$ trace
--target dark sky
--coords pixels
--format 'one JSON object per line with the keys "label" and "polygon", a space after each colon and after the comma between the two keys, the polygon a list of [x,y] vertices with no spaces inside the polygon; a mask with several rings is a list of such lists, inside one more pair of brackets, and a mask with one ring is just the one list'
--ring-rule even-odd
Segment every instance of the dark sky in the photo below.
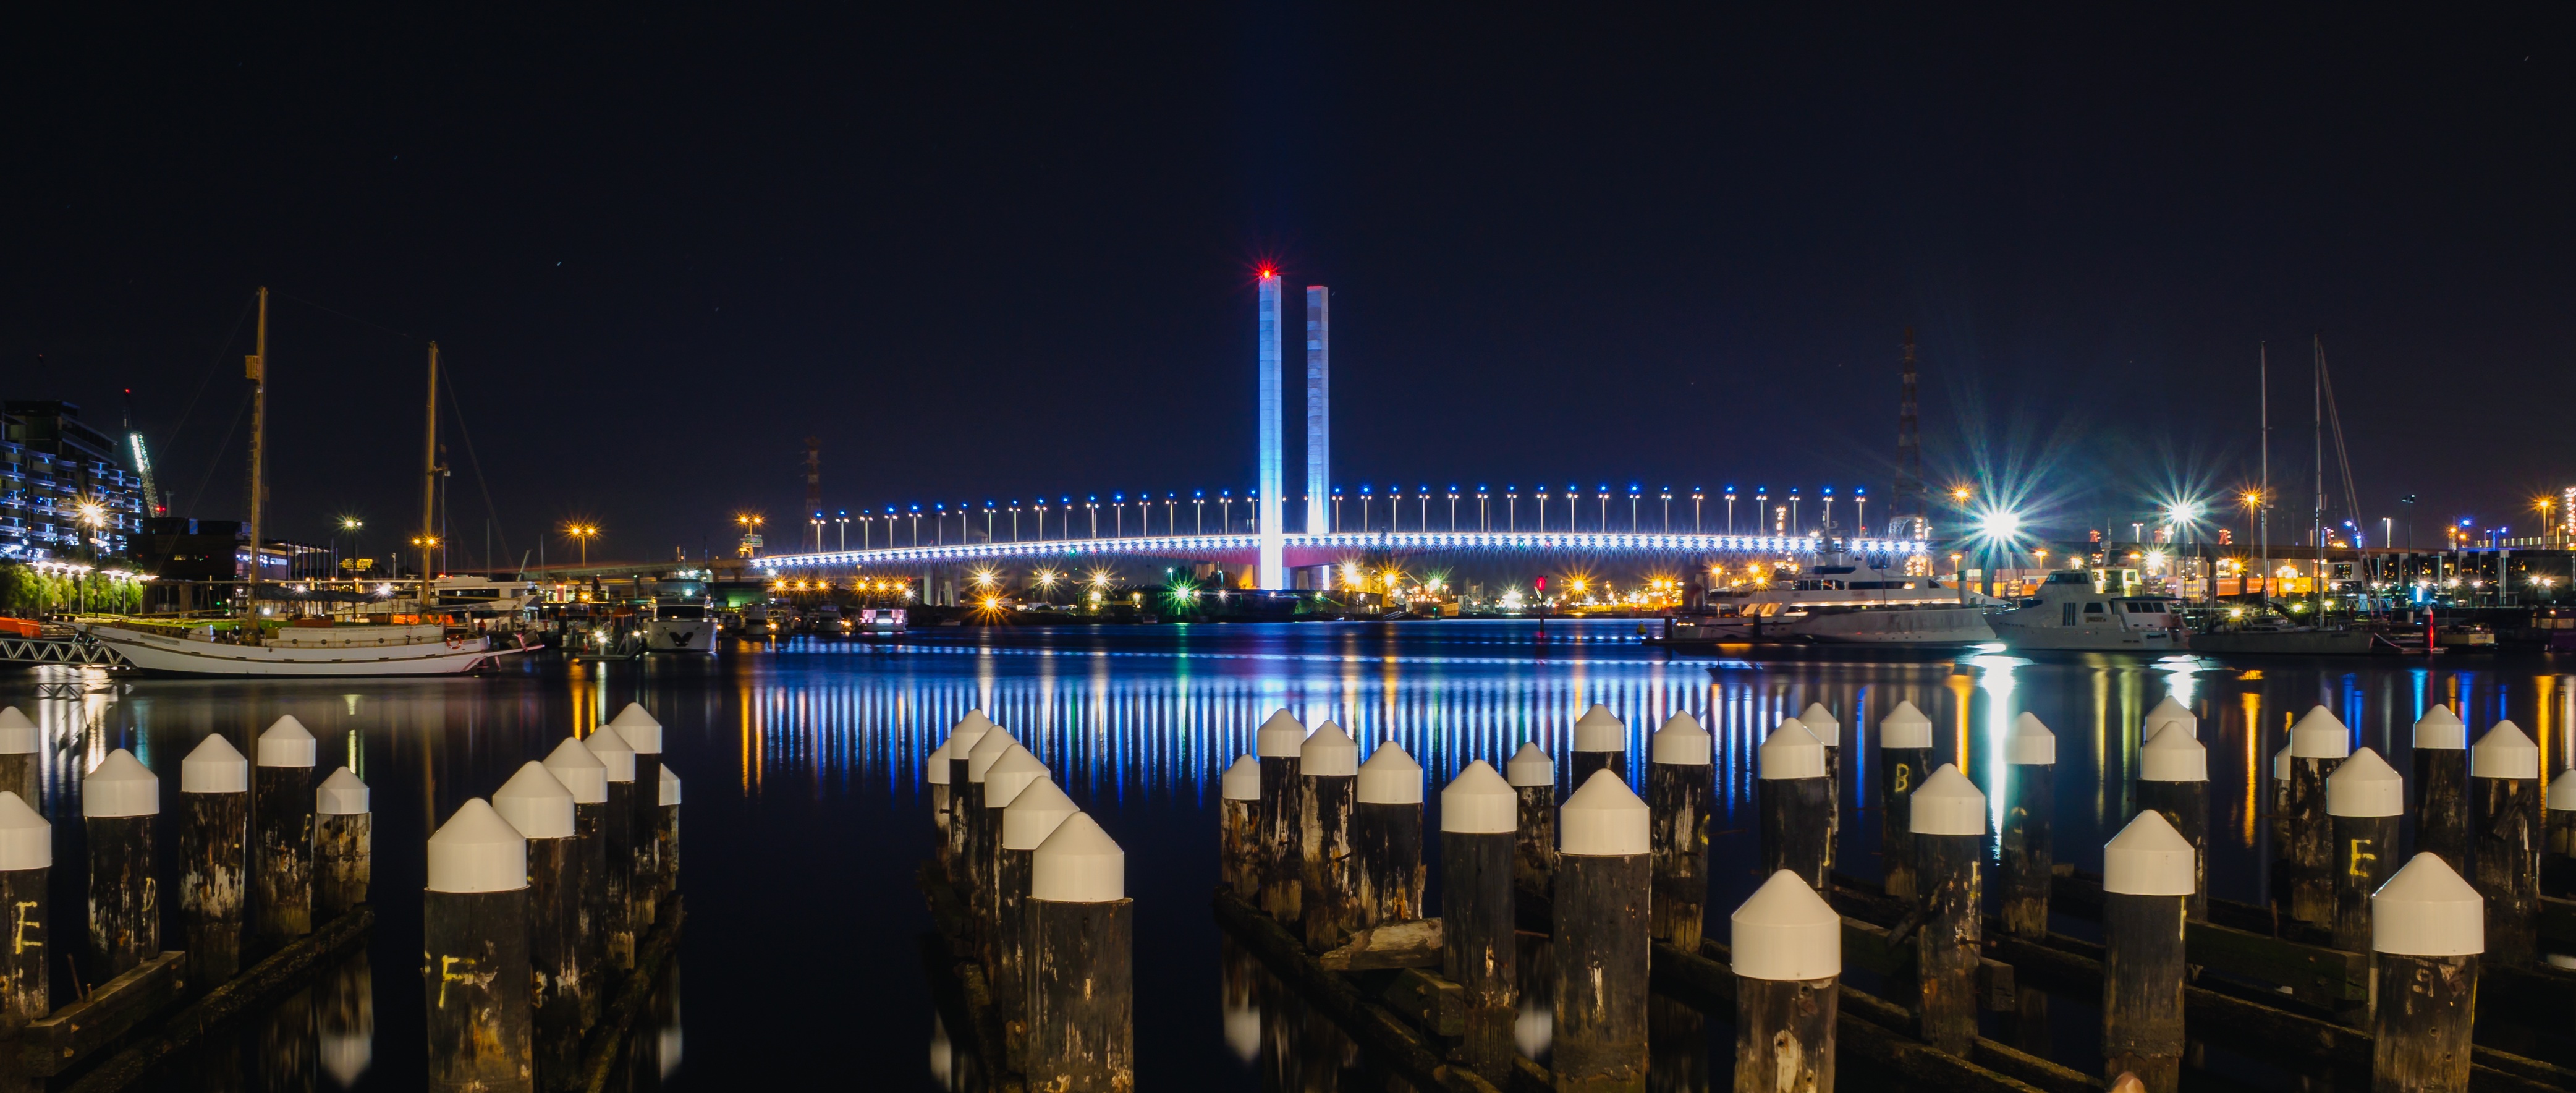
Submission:
{"label": "dark sky", "polygon": [[1522,483],[1891,485],[1899,335],[1918,329],[1935,481],[1983,472],[2033,496],[2062,529],[2126,520],[2178,486],[2232,489],[2252,474],[2258,345],[2270,343],[2282,526],[2306,523],[2312,336],[2334,367],[2360,516],[2374,523],[2416,493],[2425,534],[2444,515],[2529,526],[2528,498],[2567,482],[2576,270],[2576,10],[2046,10],[1518,14],[1464,5],[1069,7],[853,5],[832,16],[640,5],[549,15],[410,7],[254,14],[87,5],[8,35],[0,348],[8,397],[69,397],[112,426],[126,386],[181,513],[233,517],[241,508],[246,301],[271,285],[275,530],[314,538],[342,511],[391,533],[417,505],[422,342],[441,342],[474,451],[451,419],[453,538],[478,553],[486,487],[512,553],[570,517],[604,526],[595,557],[724,550],[738,509],[792,524],[802,504],[801,437],[822,438],[827,507],[1252,485],[1253,265],[1336,288],[1337,480]]}

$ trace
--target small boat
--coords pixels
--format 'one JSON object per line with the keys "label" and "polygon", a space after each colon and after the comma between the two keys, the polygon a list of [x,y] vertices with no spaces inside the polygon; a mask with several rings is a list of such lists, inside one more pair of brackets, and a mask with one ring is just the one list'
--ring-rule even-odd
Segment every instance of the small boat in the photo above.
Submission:
{"label": "small boat", "polygon": [[892,636],[902,634],[906,627],[906,610],[901,608],[857,608],[851,620],[852,632],[859,636]]}
{"label": "small boat", "polygon": [[2033,597],[2022,599],[2017,607],[1988,617],[1997,638],[2015,651],[2042,650],[2154,652],[2176,652],[2192,645],[2170,602],[2165,597],[2114,595],[2102,591],[2087,571],[2052,571]]}
{"label": "small boat", "polygon": [[1674,618],[1665,636],[1649,640],[1656,644],[1680,645],[1766,641],[1899,645],[1968,645],[1996,640],[1985,619],[1990,610],[2005,603],[1926,575],[1905,573],[1903,560],[1837,551],[1808,568],[1765,587],[1714,592],[1708,599],[1709,613]]}
{"label": "small boat", "polygon": [[82,625],[83,634],[112,650],[127,663],[145,672],[208,676],[310,676],[459,675],[517,649],[496,649],[487,636],[449,636],[443,624],[288,626],[261,633],[257,628],[224,630],[208,625],[179,627],[103,623]]}
{"label": "small boat", "polygon": [[1897,606],[1861,608],[1845,607],[1819,608],[1777,630],[1786,639],[1804,639],[1820,644],[1883,646],[1944,646],[1961,647],[1996,641],[1996,633],[1988,621],[1989,609],[1977,606],[1914,604]]}
{"label": "small boat", "polygon": [[654,603],[646,629],[645,647],[650,651],[711,654],[716,652],[718,624],[702,601]]}

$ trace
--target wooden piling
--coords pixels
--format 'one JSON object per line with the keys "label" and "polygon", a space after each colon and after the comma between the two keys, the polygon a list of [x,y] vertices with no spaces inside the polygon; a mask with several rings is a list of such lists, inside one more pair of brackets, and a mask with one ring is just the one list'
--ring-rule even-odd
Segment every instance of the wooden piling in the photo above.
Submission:
{"label": "wooden piling", "polygon": [[995,727],[979,709],[969,711],[952,728],[949,738],[942,746],[949,758],[950,810],[952,822],[947,834],[947,850],[944,860],[949,862],[951,884],[961,892],[965,891],[968,883],[964,868],[967,826],[954,820],[966,812],[972,749],[984,735]]}
{"label": "wooden piling", "polygon": [[317,788],[314,847],[315,881],[314,907],[317,920],[326,924],[368,901],[372,877],[372,829],[369,788],[347,766],[340,766]]}
{"label": "wooden piling", "polygon": [[991,767],[1020,743],[1005,729],[998,726],[986,732],[970,752],[966,803],[959,808],[959,816],[967,825],[965,874],[967,884],[959,890],[969,906],[968,941],[979,955],[983,950],[992,914],[995,857],[998,847],[999,811],[987,807],[991,788],[987,783]]}
{"label": "wooden piling", "polygon": [[1258,832],[1258,816],[1260,796],[1260,764],[1257,758],[1245,754],[1223,773],[1221,784],[1220,883],[1230,892],[1248,904],[1259,905],[1261,871]]}
{"label": "wooden piling", "polygon": [[1554,1015],[1550,1064],[1557,1093],[1639,1093],[1645,1088],[1647,1068],[1647,1007],[1650,940],[1647,919],[1651,882],[1651,809],[1611,770],[1599,767],[1566,800],[1559,817],[1560,847],[1554,886]]}
{"label": "wooden piling", "polygon": [[[600,847],[598,864],[600,911],[595,919],[604,949],[603,971],[614,975],[633,970],[638,931],[631,915],[631,881],[633,796],[635,792],[633,751],[619,734],[602,728],[581,739],[584,746],[604,766],[605,799],[597,812]],[[952,801],[962,817],[979,786],[969,786],[968,793]],[[577,796],[576,816],[578,825],[581,810]]]}
{"label": "wooden piling", "polygon": [[2192,722],[2161,721],[2140,749],[2136,795],[2139,811],[2157,811],[2195,849],[2195,891],[2187,903],[2187,916],[2194,921],[2208,921],[2208,850],[2209,798],[2206,747],[2192,735]]}
{"label": "wooden piling", "polygon": [[2506,967],[2524,967],[2538,962],[2540,813],[2539,752],[2536,744],[2511,721],[2503,719],[2478,740],[2471,753],[2472,791],[2476,806],[2472,856],[2474,888],[2486,898],[2483,960]]}
{"label": "wooden piling", "polygon": [[527,841],[480,798],[470,799],[427,841],[427,885],[423,899],[424,958],[423,971],[427,1041],[427,1088],[435,1093],[530,1093],[535,1087],[527,923],[529,899]]}
{"label": "wooden piling", "polygon": [[1842,765],[1840,761],[1842,736],[1842,726],[1838,718],[1820,702],[1811,702],[1797,718],[1824,747],[1826,764],[1828,836],[1825,844],[1826,866],[1829,872],[1836,866],[1842,808]]}
{"label": "wooden piling", "polygon": [[1002,837],[1008,806],[1035,783],[1050,778],[1051,771],[1022,745],[1015,744],[987,770],[985,782],[986,829],[991,832],[993,865],[986,870],[987,884],[978,901],[978,913],[983,916],[978,939],[978,954],[989,979],[995,976],[1009,941],[1005,935],[1016,926],[1020,900],[1017,894],[1009,891],[1012,881],[1003,875],[1004,858]]}
{"label": "wooden piling", "polygon": [[2321,704],[2300,718],[2291,728],[2291,773],[2289,798],[2290,886],[2289,912],[2295,918],[2324,927],[2333,921],[2334,854],[2332,823],[2326,812],[2325,780],[2350,753],[2351,731]]}
{"label": "wooden piling", "polygon": [[1915,791],[1911,821],[1916,844],[1918,880],[1922,893],[1916,930],[1921,1038],[1935,1048],[1963,1058],[1970,1056],[1977,1036],[1977,978],[1981,958],[1982,872],[1988,827],[1985,796],[1955,765],[1944,764]]}
{"label": "wooden piling", "polygon": [[2290,820],[2291,748],[2286,742],[2271,755],[2272,778],[2268,801],[2270,848],[2270,870],[2267,887],[2272,902],[2286,904],[2293,871]]}
{"label": "wooden piling", "polygon": [[527,888],[524,899],[526,957],[530,964],[533,1047],[538,1087],[560,1090],[574,1085],[582,1049],[581,998],[576,988],[587,975],[579,940],[580,882],[574,796],[541,762],[528,762],[490,797],[491,808],[526,840]]}
{"label": "wooden piling", "polygon": [[2541,889],[2543,896],[2565,899],[2576,895],[2576,776],[2562,769],[2549,780],[2544,796]]}
{"label": "wooden piling", "polygon": [[2371,980],[2374,990],[2372,1010],[2372,1088],[2379,1093],[2463,1093],[2470,1088],[2473,1022],[2486,919],[2481,895],[2432,852],[2421,852],[2374,895]]}
{"label": "wooden piling", "polygon": [[1824,813],[1828,806],[1823,747],[1796,718],[1784,719],[1757,750],[1757,790],[1762,854],[1761,867],[1765,875],[1785,869],[1805,879],[1820,893],[1828,882],[1826,842],[1830,834]]}
{"label": "wooden piling", "polygon": [[0,951],[0,1036],[13,1042],[28,1022],[46,1016],[51,1010],[49,970],[54,949],[49,943],[52,830],[50,824],[13,790],[0,790],[0,914],[5,914],[8,942]]}
{"label": "wooden piling", "polygon": [[1738,1093],[1832,1093],[1835,1087],[1842,929],[1841,917],[1800,876],[1785,870],[1776,872],[1730,916],[1730,951],[1736,987],[1736,1045],[1733,1089]]}
{"label": "wooden piling", "polygon": [[264,955],[312,932],[314,778],[318,748],[313,734],[291,715],[281,717],[257,738],[252,803],[253,848],[251,857],[252,951]]}
{"label": "wooden piling", "polygon": [[1557,840],[1556,835],[1557,808],[1555,766],[1553,759],[1533,742],[1526,740],[1506,764],[1506,779],[1514,788],[1518,804],[1513,880],[1516,889],[1543,898],[1550,894]]}
{"label": "wooden piling", "polygon": [[653,836],[659,826],[659,772],[663,740],[663,726],[638,702],[629,702],[608,724],[608,729],[619,734],[636,754],[635,792],[632,805],[631,829],[633,833],[630,892],[630,915],[639,936],[651,929],[660,900],[666,891],[662,876],[659,839]]}
{"label": "wooden piling", "polygon": [[1423,860],[1424,771],[1397,742],[1382,742],[1358,771],[1351,825],[1352,930],[1356,931],[1424,917],[1427,875]]}
{"label": "wooden piling", "polygon": [[543,761],[548,771],[573,795],[575,832],[570,867],[577,911],[576,929],[582,968],[587,974],[570,985],[580,1007],[585,1032],[599,1022],[605,1003],[604,989],[612,963],[606,938],[609,907],[606,892],[607,863],[604,824],[608,796],[607,767],[580,738],[566,737]]}
{"label": "wooden piling", "polygon": [[949,832],[951,821],[951,767],[948,754],[949,742],[944,741],[926,758],[924,776],[931,807],[934,856],[944,875],[950,864]]}
{"label": "wooden piling", "polygon": [[1514,885],[1519,793],[1486,762],[1472,761],[1442,792],[1440,851],[1443,863],[1442,970],[1445,978],[1460,985],[1465,995],[1464,1052],[1469,1068],[1499,1087],[1508,1087],[1514,1070],[1517,979],[1516,908]]}
{"label": "wooden piling", "polygon": [[1133,901],[1124,895],[1124,854],[1089,815],[1077,813],[1063,820],[1033,853],[1029,904],[1028,1077],[1029,1087],[1055,1093],[1126,1093],[1135,1088],[1133,1030]]}
{"label": "wooden piling", "polygon": [[2331,926],[2334,948],[2352,952],[2367,952],[2371,937],[2371,896],[2394,874],[2401,863],[2400,825],[2405,806],[2403,778],[2375,750],[2365,747],[2354,751],[2327,780],[2326,808],[2332,825],[2335,863],[2332,873],[2334,908]]}
{"label": "wooden piling", "polygon": [[680,840],[680,809],[682,802],[682,786],[680,777],[665,763],[658,766],[660,791],[657,798],[655,838],[657,842],[657,862],[662,890],[666,895],[678,891],[681,871]]}
{"label": "wooden piling", "polygon": [[1080,810],[1050,777],[1041,777],[1018,792],[1004,810],[997,863],[1000,926],[990,978],[992,995],[1000,1013],[1005,1055],[1017,1069],[1027,1069],[1028,993],[1030,980],[1028,910],[1027,902],[1032,883],[1034,851],[1065,821]]}
{"label": "wooden piling", "polygon": [[155,875],[154,827],[159,811],[157,778],[123,747],[112,751],[83,781],[82,803],[89,858],[88,899],[92,983],[102,983],[140,964],[160,951],[160,916]]}
{"label": "wooden piling", "polygon": [[43,743],[41,728],[14,707],[0,708],[0,791],[16,792],[31,807],[37,807],[42,801],[40,759]]}
{"label": "wooden piling", "polygon": [[2055,742],[2054,735],[2033,713],[2019,713],[2004,743],[2007,785],[2001,840],[2002,921],[2008,933],[2042,940],[2049,934],[2048,911],[2054,863],[2050,824],[2053,809]]}
{"label": "wooden piling", "polygon": [[1902,700],[1879,723],[1878,803],[1882,816],[1882,888],[1889,897],[1911,901],[1918,896],[1910,823],[1911,793],[1933,768],[1932,722],[1908,700]]}
{"label": "wooden piling", "polygon": [[2157,811],[2143,810],[2105,846],[2102,1035],[2105,1078],[2115,1081],[2124,1073],[2137,1076],[2146,1093],[2176,1093],[2185,1046],[2185,921],[2187,900],[2198,890],[2198,851]]}
{"label": "wooden piling", "polygon": [[1359,927],[1352,822],[1359,763],[1358,745],[1336,722],[1326,719],[1301,745],[1300,774],[1303,784],[1300,796],[1300,938],[1318,954],[1338,947]]}
{"label": "wooden piling", "polygon": [[1261,910],[1292,932],[1302,930],[1304,780],[1300,760],[1307,730],[1284,707],[1269,717],[1256,733],[1256,747],[1261,773],[1261,794],[1257,810],[1263,866]]}
{"label": "wooden piling", "polygon": [[251,773],[249,761],[219,733],[209,735],[182,760],[179,845],[181,922],[188,956],[187,979],[203,989],[230,979],[240,970],[244,920]]}
{"label": "wooden piling", "polygon": [[2470,872],[2471,827],[2469,793],[2469,757],[2466,727],[2448,706],[2430,706],[2413,724],[2412,786],[2415,797],[2415,850],[2438,854],[2454,872],[2464,876]]}
{"label": "wooden piling", "polygon": [[[1688,712],[1677,712],[1651,736],[1646,798],[1650,807],[1653,869],[1650,908],[1650,937],[1696,953],[1703,933],[1709,889],[1708,828],[1714,804],[1712,737]],[[1833,749],[1826,749],[1829,771]]]}
{"label": "wooden piling", "polygon": [[1595,703],[1579,717],[1573,728],[1570,758],[1570,783],[1579,787],[1585,784],[1594,771],[1609,770],[1624,782],[1628,776],[1628,726],[1604,705]]}

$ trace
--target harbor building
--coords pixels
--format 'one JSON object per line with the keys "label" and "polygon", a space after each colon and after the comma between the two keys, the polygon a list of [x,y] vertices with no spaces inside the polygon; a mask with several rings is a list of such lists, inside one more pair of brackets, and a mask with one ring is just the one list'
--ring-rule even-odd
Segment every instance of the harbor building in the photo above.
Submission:
{"label": "harbor building", "polygon": [[58,400],[9,400],[0,406],[0,556],[31,561],[79,555],[104,557],[124,555],[147,513],[142,474],[128,468],[117,441],[79,421],[80,406]]}

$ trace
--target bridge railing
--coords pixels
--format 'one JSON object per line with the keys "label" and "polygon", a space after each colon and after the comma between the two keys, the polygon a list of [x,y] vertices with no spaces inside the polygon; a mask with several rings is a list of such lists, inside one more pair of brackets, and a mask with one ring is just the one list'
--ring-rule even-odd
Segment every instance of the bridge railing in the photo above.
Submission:
{"label": "bridge railing", "polygon": [[[1869,555],[1907,556],[1925,553],[1928,545],[1922,541],[1881,539],[1829,540],[1819,536],[1796,537],[1614,532],[1531,532],[1399,531],[1284,535],[1287,550],[1366,553],[1460,550],[1811,556],[1834,549]],[[1132,555],[1187,556],[1257,551],[1261,537],[1251,534],[1226,534],[1063,539],[935,545],[776,555],[750,559],[750,566],[774,573],[794,569],[942,563],[1001,559]]]}

